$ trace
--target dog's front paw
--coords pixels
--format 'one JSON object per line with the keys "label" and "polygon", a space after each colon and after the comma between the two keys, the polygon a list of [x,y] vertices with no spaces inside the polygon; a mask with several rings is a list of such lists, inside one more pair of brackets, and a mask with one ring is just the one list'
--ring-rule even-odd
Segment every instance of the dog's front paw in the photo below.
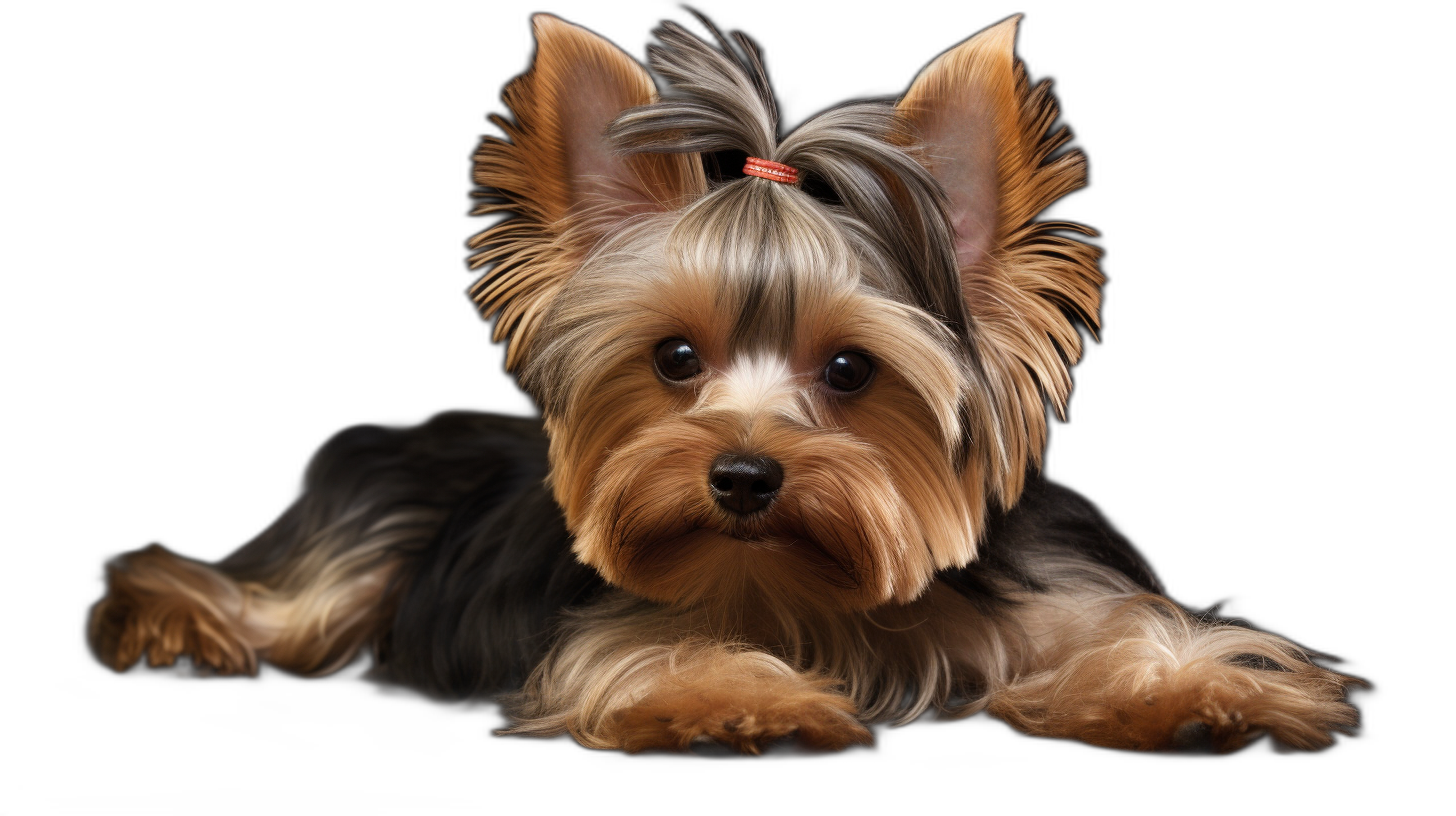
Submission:
{"label": "dog's front paw", "polygon": [[685,750],[694,742],[712,740],[745,754],[759,754],[770,744],[792,737],[804,745],[818,750],[840,750],[856,744],[872,744],[873,734],[856,718],[854,708],[847,698],[821,689],[795,687],[788,683],[773,683],[746,689],[704,688],[675,688],[658,690],[634,705],[613,714],[610,730],[620,748],[633,753],[652,749]]}
{"label": "dog's front paw", "polygon": [[1305,750],[1322,748],[1332,743],[1334,733],[1351,733],[1359,721],[1358,711],[1345,700],[1349,688],[1366,684],[1362,681],[1313,664],[1305,664],[1289,669],[1253,669],[1242,667],[1217,672],[1218,678],[1200,687],[1175,688],[1150,696],[1146,702],[1149,737],[1161,736],[1159,747],[1187,750],[1210,750],[1220,752],[1235,750],[1265,732],[1284,745]]}
{"label": "dog's front paw", "polygon": [[1261,733],[1261,729],[1242,712],[1239,700],[1232,699],[1217,690],[1208,689],[1189,711],[1189,700],[1177,696],[1171,703],[1163,703],[1152,694],[1144,702],[1151,709],[1139,747],[1154,747],[1180,751],[1201,752],[1225,752],[1237,749]]}

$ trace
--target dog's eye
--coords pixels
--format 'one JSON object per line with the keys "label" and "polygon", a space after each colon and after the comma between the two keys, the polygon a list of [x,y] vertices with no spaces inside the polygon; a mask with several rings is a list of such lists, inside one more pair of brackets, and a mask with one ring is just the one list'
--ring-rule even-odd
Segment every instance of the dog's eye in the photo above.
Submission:
{"label": "dog's eye", "polygon": [[657,347],[654,360],[658,372],[666,379],[676,381],[685,380],[697,375],[703,368],[697,353],[691,344],[679,338],[665,340]]}
{"label": "dog's eye", "polygon": [[851,392],[859,390],[868,382],[874,371],[874,366],[866,356],[858,352],[850,351],[842,351],[834,356],[824,370],[825,381],[833,389],[843,392]]}

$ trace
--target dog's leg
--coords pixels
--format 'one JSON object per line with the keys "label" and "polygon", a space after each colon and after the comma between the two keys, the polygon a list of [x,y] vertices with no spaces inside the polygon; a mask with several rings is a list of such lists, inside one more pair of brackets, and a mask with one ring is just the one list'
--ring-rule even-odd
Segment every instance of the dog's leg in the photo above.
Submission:
{"label": "dog's leg", "polygon": [[1088,501],[1067,489],[1034,477],[1015,508],[991,520],[976,564],[940,574],[941,584],[973,603],[944,604],[948,638],[982,692],[966,710],[984,707],[1019,728],[1032,734],[1075,738],[1106,746],[1142,749],[1197,747],[1232,750],[1263,732],[1292,747],[1317,748],[1332,742],[1332,732],[1353,730],[1359,715],[1345,700],[1347,688],[1364,682],[1317,665],[1314,655],[1286,639],[1231,620],[1191,613],[1168,598],[1145,560]]}
{"label": "dog's leg", "polygon": [[792,737],[807,746],[828,751],[872,742],[872,735],[858,719],[853,703],[826,677],[797,670],[779,658],[743,644],[715,639],[682,626],[680,621],[646,607],[608,601],[571,619],[557,644],[519,692],[504,701],[515,722],[502,733],[544,735],[568,732],[587,747],[621,749],[633,752],[652,749],[684,750],[694,742],[714,741],[748,754],[760,753],[768,744]]}
{"label": "dog's leg", "polygon": [[1030,649],[1020,673],[990,696],[989,711],[1030,734],[1076,738],[1104,746],[1147,750],[1209,747],[1219,751],[1234,750],[1262,732],[1291,747],[1313,749],[1331,744],[1333,731],[1350,732],[1359,720],[1356,710],[1345,701],[1347,688],[1361,681],[1317,665],[1303,649],[1277,635],[1230,624],[1204,621],[1159,595],[1107,595],[1097,599],[1041,596],[1022,610]]}
{"label": "dog's leg", "polygon": [[990,687],[989,711],[1031,734],[1076,738],[1104,746],[1135,749],[1208,748],[1232,751],[1263,732],[1295,748],[1312,749],[1331,744],[1333,731],[1349,732],[1358,723],[1358,712],[1345,701],[1347,688],[1363,682],[1315,664],[1311,654],[1283,637],[1224,620],[1191,614],[1168,598],[1140,590],[1120,574],[1093,562],[1062,558],[1039,568],[1045,591],[1016,593],[1001,626],[1014,659],[1007,676]]}
{"label": "dog's leg", "polygon": [[427,487],[410,478],[403,467],[410,433],[363,427],[344,432],[325,445],[311,465],[304,495],[270,528],[223,561],[215,564],[184,558],[156,544],[118,557],[106,565],[107,594],[92,610],[88,635],[98,659],[116,670],[125,670],[144,656],[151,666],[170,665],[186,654],[195,665],[220,674],[256,673],[260,659],[302,674],[322,674],[343,666],[388,623],[386,591],[406,552],[422,544],[438,525],[442,511],[421,502],[418,494]]}
{"label": "dog's leg", "polygon": [[221,674],[255,673],[260,659],[301,674],[322,674],[342,667],[362,648],[385,634],[392,619],[401,570],[429,544],[442,521],[462,495],[503,474],[496,438],[517,438],[530,430],[521,421],[455,413],[405,431],[363,426],[342,432],[322,448],[310,466],[303,496],[267,531],[216,565],[181,557],[157,545],[120,556],[107,565],[107,595],[93,607],[88,631],[93,650],[104,664],[122,671],[144,657],[154,666],[171,664],[183,654],[195,664]]}
{"label": "dog's leg", "polygon": [[379,546],[388,532],[343,553],[318,551],[315,560],[303,559],[279,565],[279,571],[258,580],[240,580],[222,565],[211,565],[177,555],[156,544],[115,558],[107,567],[108,594],[93,608],[90,623],[91,644],[102,662],[117,670],[125,670],[144,656],[151,666],[170,665],[186,654],[195,665],[219,674],[256,673],[260,658],[301,674],[322,674],[344,665],[379,629],[387,616],[382,597],[397,564]]}

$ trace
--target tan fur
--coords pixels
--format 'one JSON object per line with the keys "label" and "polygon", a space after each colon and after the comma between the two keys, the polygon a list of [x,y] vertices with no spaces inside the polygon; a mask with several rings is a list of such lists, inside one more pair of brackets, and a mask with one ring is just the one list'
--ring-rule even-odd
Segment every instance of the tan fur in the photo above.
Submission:
{"label": "tan fur", "polygon": [[762,653],[702,647],[704,653],[667,664],[652,691],[640,700],[615,713],[600,735],[606,742],[632,752],[655,748],[683,750],[696,741],[711,740],[748,754],[757,754],[767,745],[791,736],[811,748],[834,751],[856,744],[872,744],[873,736],[856,718],[850,700],[829,690],[831,683],[822,679],[783,671]]}
{"label": "tan fur", "polygon": [[[545,397],[554,489],[581,559],[619,586],[664,602],[690,602],[707,593],[759,593],[769,585],[837,608],[864,608],[892,599],[906,602],[922,592],[935,569],[962,565],[972,558],[985,500],[967,493],[951,460],[961,432],[956,408],[970,377],[944,349],[952,340],[940,324],[862,284],[872,274],[822,206],[795,194],[770,200],[782,239],[758,244],[758,253],[741,252],[733,209],[694,204],[669,230],[663,218],[639,219],[597,250],[555,302],[524,380]],[[780,505],[759,522],[739,523],[713,504],[705,476],[714,457],[729,450],[771,455],[785,464],[787,480]],[[795,327],[736,339],[732,332],[743,289],[762,265],[779,291],[759,312],[792,301]],[[815,386],[827,358],[845,348],[863,349],[882,362],[877,381],[865,394],[840,398]],[[690,338],[701,355],[708,372],[694,383],[665,387],[652,370],[654,346],[669,336]],[[777,197],[772,188],[742,190]],[[720,563],[722,576],[704,568]]]}
{"label": "tan fur", "polygon": [[258,657],[245,628],[240,626],[238,616],[244,605],[242,588],[206,565],[177,556],[159,545],[154,545],[119,557],[107,566],[107,595],[92,608],[88,630],[89,638],[100,660],[117,671],[128,669],[144,656],[152,667],[172,665],[179,656],[188,655],[196,664],[221,674],[256,674]]}

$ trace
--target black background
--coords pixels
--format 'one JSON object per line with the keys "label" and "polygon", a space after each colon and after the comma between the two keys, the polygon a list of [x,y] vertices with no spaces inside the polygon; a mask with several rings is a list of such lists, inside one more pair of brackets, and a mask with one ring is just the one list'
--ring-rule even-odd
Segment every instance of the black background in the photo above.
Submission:
{"label": "black background", "polygon": [[899,5],[864,13],[695,4],[721,31],[743,31],[761,46],[787,132],[816,112],[849,99],[895,98],[933,57],[1004,17],[1026,11],[1017,50],[1033,79],[1053,79],[1063,121],[1091,162],[1091,187],[1064,199],[1054,214],[1098,229],[1108,278],[1101,330],[1076,370],[1068,423],[1054,425],[1044,471],[1091,498],[1147,557],[1174,599],[1263,627],[1345,660],[1344,669],[1377,683],[1360,701],[1365,731],[1320,756],[1245,755],[1214,762],[1134,756],[1019,737],[988,721],[884,731],[878,752],[813,762],[723,765],[631,760],[567,744],[495,739],[493,714],[455,711],[344,679],[195,680],[108,675],[84,651],[83,626],[107,557],[155,542],[201,561],[224,557],[261,530],[296,498],[302,470],[318,445],[354,423],[416,424],[447,408],[529,413],[469,300],[465,241],[484,226],[470,213],[470,154],[502,109],[498,90],[531,63],[530,11],[547,10],[606,36],[640,61],[660,19],[703,28],[683,5],[645,4],[625,10],[509,6],[452,16],[393,12],[301,17],[227,12],[90,20],[84,40],[60,37],[51,58],[58,156],[53,206],[64,224],[44,279],[59,285],[39,303],[39,354],[19,354],[37,416],[18,442],[42,447],[32,504],[50,523],[31,545],[44,556],[39,654],[56,657],[38,685],[54,696],[60,757],[90,775],[113,769],[235,789],[312,780],[314,797],[404,774],[419,781],[527,785],[523,769],[551,769],[547,795],[596,791],[573,783],[600,773],[648,790],[660,781],[808,782],[798,793],[818,797],[872,780],[886,792],[947,781],[972,798],[979,786],[1041,797],[1068,791],[1107,800],[1174,781],[1199,800],[1204,783],[1233,797],[1251,779],[1301,790],[1354,786],[1396,744],[1388,707],[1393,623],[1382,566],[1395,547],[1385,509],[1402,501],[1381,463],[1372,389],[1384,388],[1371,327],[1382,308],[1369,283],[1380,230],[1372,147],[1349,101],[1380,105],[1379,56],[1350,48],[1363,22],[1181,10],[1145,16],[992,5],[946,13]]}

